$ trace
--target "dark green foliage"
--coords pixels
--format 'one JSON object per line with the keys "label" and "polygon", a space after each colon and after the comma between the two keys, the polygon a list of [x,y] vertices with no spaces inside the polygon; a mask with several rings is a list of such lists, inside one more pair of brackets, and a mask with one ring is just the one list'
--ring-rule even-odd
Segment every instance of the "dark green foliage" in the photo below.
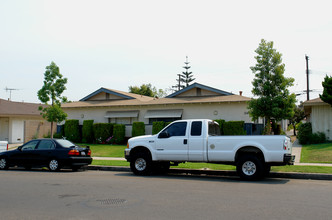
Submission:
{"label": "dark green foliage", "polygon": [[152,133],[153,135],[159,133],[165,126],[165,122],[163,121],[155,121],[154,123],[153,121]]}
{"label": "dark green foliage", "polygon": [[141,135],[145,135],[145,126],[144,122],[133,122],[132,129],[132,137],[141,136]]}
{"label": "dark green foliage", "polygon": [[72,119],[70,120],[66,120],[64,127],[64,131],[66,139],[67,139],[75,143],[76,143],[80,142],[81,138],[80,139],[79,124],[79,120]]}
{"label": "dark green foliage", "polygon": [[324,143],[327,141],[325,133],[322,132],[312,133],[312,125],[309,121],[309,123],[305,123],[300,125],[298,129],[298,133],[297,137],[299,141],[300,144],[315,144]]}
{"label": "dark green foliage", "polygon": [[228,121],[223,123],[223,134],[226,135],[246,135],[246,131],[244,129],[244,121]]}
{"label": "dark green foliage", "polygon": [[118,144],[124,144],[125,138],[125,125],[121,124],[115,124],[113,130],[113,143]]}
{"label": "dark green foliage", "polygon": [[82,134],[82,142],[85,143],[93,143],[94,136],[93,135],[93,124],[94,120],[85,120],[83,121]]}
{"label": "dark green foliage", "polygon": [[322,85],[324,89],[322,95],[320,95],[321,100],[331,105],[332,107],[332,77],[330,77],[326,75],[326,78],[325,76],[323,83],[322,81]]}
{"label": "dark green foliage", "polygon": [[318,133],[313,133],[310,137],[310,144],[316,144],[325,143],[327,141],[325,133],[321,132],[316,132]]}
{"label": "dark green foliage", "polygon": [[300,144],[309,144],[310,142],[310,137],[312,134],[312,126],[310,122],[308,123],[304,123],[300,125],[298,129],[298,133],[297,137],[299,141]]}
{"label": "dark green foliage", "polygon": [[93,125],[93,129],[94,139],[96,143],[106,143],[106,140],[112,136],[113,132],[113,124],[109,123],[96,123],[94,124]]}
{"label": "dark green foliage", "polygon": [[224,134],[223,131],[224,133],[223,129],[225,121],[226,120],[220,119],[215,119],[217,120],[213,120],[215,121],[219,124],[220,130],[220,134],[223,135]]}

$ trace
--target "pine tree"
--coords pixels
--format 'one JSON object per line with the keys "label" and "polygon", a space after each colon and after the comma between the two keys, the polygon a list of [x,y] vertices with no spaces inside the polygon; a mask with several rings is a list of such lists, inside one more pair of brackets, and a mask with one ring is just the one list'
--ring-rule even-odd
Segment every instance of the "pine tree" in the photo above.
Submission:
{"label": "pine tree", "polygon": [[195,80],[195,78],[193,78],[192,72],[188,72],[191,67],[189,65],[190,62],[188,62],[188,56],[186,56],[186,59],[185,66],[183,67],[185,70],[186,71],[181,73],[183,74],[176,74],[178,75],[178,79],[176,79],[177,83],[176,85],[172,86],[173,89],[174,87],[176,91],[178,91],[185,88],[186,87],[188,87],[191,82]]}

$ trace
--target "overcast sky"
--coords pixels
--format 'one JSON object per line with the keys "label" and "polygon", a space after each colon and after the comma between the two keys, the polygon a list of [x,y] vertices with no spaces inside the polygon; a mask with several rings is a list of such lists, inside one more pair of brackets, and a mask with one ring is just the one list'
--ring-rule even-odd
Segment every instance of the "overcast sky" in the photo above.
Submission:
{"label": "overcast sky", "polygon": [[[60,68],[61,75],[68,78],[67,89],[64,94],[70,101],[76,101],[102,87],[128,92],[128,87],[145,83],[150,83],[159,89],[166,89],[176,84],[177,74],[181,73],[187,55],[196,82],[219,89],[237,94],[241,90],[244,96],[251,97],[253,74],[249,67],[255,65],[255,50],[262,39],[274,42],[274,48],[283,55],[283,62],[286,66],[285,76],[295,78],[295,84],[289,91],[298,93],[306,89],[305,54],[309,55],[310,87],[314,92],[310,94],[310,98],[316,98],[322,90],[321,84],[326,74],[332,75],[332,19],[329,1],[299,1],[291,0],[283,1],[253,0],[249,1],[171,0],[164,1],[152,0],[115,1],[89,0],[59,0],[55,1],[29,0],[0,0],[0,7],[0,98],[8,99],[11,93],[4,88],[18,89],[11,92],[12,101],[39,102],[37,92],[42,86],[45,69],[53,60]],[[298,100],[306,100],[306,95],[298,96]]]}

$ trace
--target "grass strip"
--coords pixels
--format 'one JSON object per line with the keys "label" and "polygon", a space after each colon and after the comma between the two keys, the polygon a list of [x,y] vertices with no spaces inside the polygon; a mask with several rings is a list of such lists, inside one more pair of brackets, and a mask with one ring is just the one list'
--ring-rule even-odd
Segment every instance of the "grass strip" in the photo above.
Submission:
{"label": "grass strip", "polygon": [[304,163],[332,163],[332,143],[328,143],[324,144],[306,145],[304,145],[302,147],[301,158],[301,162]]}

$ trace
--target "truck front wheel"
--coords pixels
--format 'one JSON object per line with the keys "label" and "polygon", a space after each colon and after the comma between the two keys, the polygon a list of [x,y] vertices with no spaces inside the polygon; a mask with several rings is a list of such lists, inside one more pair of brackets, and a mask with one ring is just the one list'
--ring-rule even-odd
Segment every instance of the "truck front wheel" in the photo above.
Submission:
{"label": "truck front wheel", "polygon": [[254,180],[262,178],[264,173],[264,167],[262,161],[254,155],[245,155],[241,157],[240,158],[237,164],[237,172],[240,177],[245,180]]}
{"label": "truck front wheel", "polygon": [[139,153],[133,157],[133,160],[131,160],[130,165],[132,172],[136,175],[144,176],[152,174],[151,173],[152,167],[152,163],[151,158],[147,155],[143,153]]}

